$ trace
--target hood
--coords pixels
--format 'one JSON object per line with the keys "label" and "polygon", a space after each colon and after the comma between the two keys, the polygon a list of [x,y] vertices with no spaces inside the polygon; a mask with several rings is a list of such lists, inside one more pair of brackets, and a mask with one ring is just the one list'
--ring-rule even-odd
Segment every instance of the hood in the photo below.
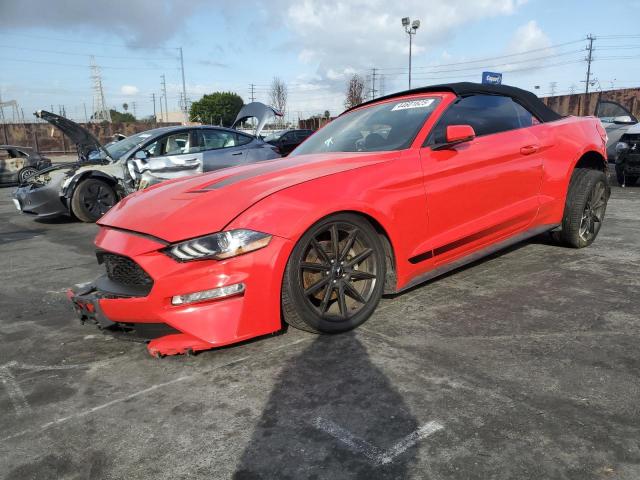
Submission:
{"label": "hood", "polygon": [[78,152],[81,161],[87,161],[91,152],[98,151],[101,157],[106,159],[113,160],[106,150],[94,135],[88,130],[76,123],[68,119],[50,112],[39,110],[33,114],[39,118],[45,120],[60,130],[65,135],[76,145]]}
{"label": "hood", "polygon": [[260,200],[280,190],[321,177],[391,160],[397,156],[397,152],[344,154],[340,153],[304,155],[220,170],[183,179],[167,181],[131,195],[122,200],[96,223],[102,225],[129,230],[154,236],[170,242],[174,242],[220,231],[239,214]]}
{"label": "hood", "polygon": [[258,136],[269,119],[274,116],[283,116],[283,114],[275,109],[260,102],[251,102],[250,104],[244,105],[238,114],[232,126],[233,129],[241,122],[250,118],[256,118],[258,122],[255,132],[254,131],[255,136]]}
{"label": "hood", "polygon": [[639,134],[640,132],[640,122],[629,127],[628,128],[625,133],[630,134]]}

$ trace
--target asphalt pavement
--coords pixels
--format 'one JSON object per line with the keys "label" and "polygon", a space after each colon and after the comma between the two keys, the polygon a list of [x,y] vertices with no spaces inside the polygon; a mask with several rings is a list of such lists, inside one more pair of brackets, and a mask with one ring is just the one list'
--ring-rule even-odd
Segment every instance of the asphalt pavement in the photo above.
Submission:
{"label": "asphalt pavement", "polygon": [[64,293],[71,284],[92,280],[99,272],[92,243],[97,227],[68,220],[38,222],[17,212],[10,200],[11,188],[0,189],[0,413],[0,479],[173,479],[177,478],[298,479],[384,478],[455,479],[640,479],[640,188],[614,188],[601,234],[590,248],[576,250],[555,246],[541,236],[394,297],[384,298],[374,316],[356,332],[321,337],[289,328],[285,333],[189,357],[151,358],[142,344],[122,341],[78,323]]}

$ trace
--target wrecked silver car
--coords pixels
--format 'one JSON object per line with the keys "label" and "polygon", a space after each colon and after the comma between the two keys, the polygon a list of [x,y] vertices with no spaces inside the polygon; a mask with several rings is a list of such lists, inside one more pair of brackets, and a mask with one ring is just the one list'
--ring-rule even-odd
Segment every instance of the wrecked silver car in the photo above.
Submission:
{"label": "wrecked silver car", "polygon": [[[60,164],[45,169],[32,177],[14,193],[14,202],[21,212],[41,218],[70,215],[86,222],[95,222],[122,198],[135,191],[163,181],[233,166],[276,158],[280,156],[275,149],[258,138],[232,129],[209,126],[180,126],[164,127],[146,131],[103,146],[91,132],[74,122],[49,112],[39,111],[36,115],[57,127],[75,143],[78,151],[78,161],[72,164]],[[273,109],[263,105],[262,115],[272,115]]]}

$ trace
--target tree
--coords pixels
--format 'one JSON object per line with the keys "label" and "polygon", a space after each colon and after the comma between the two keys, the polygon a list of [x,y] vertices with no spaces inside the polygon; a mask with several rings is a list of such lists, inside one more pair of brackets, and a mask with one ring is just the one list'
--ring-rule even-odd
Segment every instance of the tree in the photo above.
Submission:
{"label": "tree", "polygon": [[285,114],[288,94],[288,89],[285,83],[278,77],[274,77],[270,89],[270,98],[272,106],[282,114],[282,120]]}
{"label": "tree", "polygon": [[324,114],[324,118],[329,119],[330,117],[330,112],[329,110],[325,110]]}
{"label": "tree", "polygon": [[134,123],[138,120],[130,113],[123,113],[119,112],[114,109],[110,109],[110,114],[112,122],[117,123]]}
{"label": "tree", "polygon": [[215,92],[211,94],[206,94],[199,100],[192,103],[190,109],[190,120],[211,124],[221,124],[224,126],[231,126],[244,103],[242,98],[234,92]]}
{"label": "tree", "polygon": [[364,82],[361,76],[354,74],[349,80],[347,84],[347,89],[346,96],[344,104],[347,109],[354,107],[362,103],[364,99],[363,96],[364,86]]}
{"label": "tree", "polygon": [[128,111],[128,107],[129,107],[127,103],[123,103],[122,106],[122,107],[126,113]]}

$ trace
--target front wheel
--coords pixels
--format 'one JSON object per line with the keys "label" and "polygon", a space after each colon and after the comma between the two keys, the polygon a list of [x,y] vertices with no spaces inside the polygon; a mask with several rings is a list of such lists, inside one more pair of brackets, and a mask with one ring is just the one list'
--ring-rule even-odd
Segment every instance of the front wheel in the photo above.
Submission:
{"label": "front wheel", "polygon": [[73,214],[80,220],[84,222],[91,223],[95,222],[100,218],[111,208],[116,204],[117,200],[116,193],[110,185],[101,180],[93,178],[89,178],[80,182],[75,189],[71,201],[71,209]]}
{"label": "front wheel", "polygon": [[18,182],[21,186],[22,185],[26,184],[27,180],[38,172],[37,168],[31,167],[25,167],[18,172]]}
{"label": "front wheel", "polygon": [[562,223],[562,228],[558,236],[561,241],[567,245],[576,248],[582,248],[591,244],[597,236],[602,225],[610,192],[607,180],[603,171],[577,168],[574,172],[571,179],[567,195]]}
{"label": "front wheel", "polygon": [[385,255],[382,243],[377,233],[368,221],[356,215],[348,214],[338,214],[320,221],[310,228],[297,243],[289,259],[284,275],[282,293],[282,307],[284,320],[290,325],[300,329],[316,333],[334,333],[346,331],[356,327],[366,321],[374,311],[382,295],[385,275]]}

